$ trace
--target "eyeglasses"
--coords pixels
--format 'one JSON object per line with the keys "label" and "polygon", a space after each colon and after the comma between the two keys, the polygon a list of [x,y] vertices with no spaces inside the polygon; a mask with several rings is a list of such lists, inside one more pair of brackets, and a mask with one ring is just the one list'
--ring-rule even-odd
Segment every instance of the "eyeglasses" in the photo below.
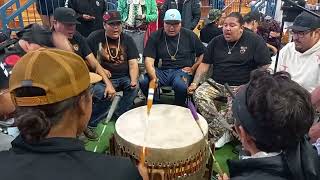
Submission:
{"label": "eyeglasses", "polygon": [[298,38],[302,38],[307,34],[311,32],[311,30],[303,31],[295,31],[291,30],[290,32],[291,32],[293,36],[297,36]]}
{"label": "eyeglasses", "polygon": [[8,93],[9,93],[9,89],[4,89],[6,90],[2,90],[0,93],[0,96],[5,94]]}

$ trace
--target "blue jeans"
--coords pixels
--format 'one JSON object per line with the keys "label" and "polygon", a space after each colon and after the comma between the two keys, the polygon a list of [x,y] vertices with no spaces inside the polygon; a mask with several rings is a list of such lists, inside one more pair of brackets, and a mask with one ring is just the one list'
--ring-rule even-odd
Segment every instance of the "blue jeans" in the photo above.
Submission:
{"label": "blue jeans", "polygon": [[[182,69],[167,69],[163,70],[159,69],[156,68],[156,75],[159,81],[158,83],[158,87],[165,86],[171,86],[173,89],[175,93],[175,104],[181,106],[185,106],[185,102],[187,94],[187,89],[192,80],[192,76],[182,71]],[[147,96],[149,83],[149,75],[145,74],[143,79],[139,79],[140,87],[145,96]],[[154,101],[158,101],[158,97],[156,94],[154,97]]]}
{"label": "blue jeans", "polygon": [[[92,114],[89,122],[89,126],[92,127],[97,127],[98,124],[107,114],[112,102],[106,98],[104,98],[105,87],[106,87],[104,83],[101,82],[94,85],[93,90],[94,91],[93,96],[93,101]],[[114,114],[115,116],[119,116],[130,109],[132,107],[134,99],[137,96],[138,88],[139,87],[131,88],[130,84],[131,82],[130,77],[126,76],[124,77],[113,79],[111,79],[113,86],[114,87],[116,91],[123,91],[123,97],[122,97]]]}

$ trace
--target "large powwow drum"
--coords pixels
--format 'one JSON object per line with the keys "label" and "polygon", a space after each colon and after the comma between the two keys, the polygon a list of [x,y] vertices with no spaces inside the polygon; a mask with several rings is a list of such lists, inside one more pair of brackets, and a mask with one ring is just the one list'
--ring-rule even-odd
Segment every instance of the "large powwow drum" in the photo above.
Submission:
{"label": "large powwow drum", "polygon": [[125,113],[117,120],[114,146],[116,155],[123,156],[128,156],[133,159],[140,160],[141,158],[142,147],[146,146],[146,153],[145,160],[148,170],[150,179],[178,179],[199,180],[204,179],[205,172],[209,154],[205,139],[208,133],[208,125],[205,119],[199,114],[201,128],[205,133],[205,138],[203,135],[192,115],[189,109],[178,106],[170,105],[154,105],[151,110],[150,116],[148,118],[146,106],[136,108]]}

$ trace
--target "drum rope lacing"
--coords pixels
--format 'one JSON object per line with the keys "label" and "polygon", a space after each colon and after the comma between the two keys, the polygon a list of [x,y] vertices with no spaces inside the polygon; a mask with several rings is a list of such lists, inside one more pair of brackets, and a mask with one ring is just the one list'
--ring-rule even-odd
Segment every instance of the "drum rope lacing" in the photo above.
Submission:
{"label": "drum rope lacing", "polygon": [[[206,160],[206,156],[208,156],[208,150],[206,146],[205,148],[200,150],[201,151],[192,156],[190,156],[186,159],[180,161],[163,163],[150,163],[146,160],[146,164],[148,168],[149,173],[151,173],[153,169],[154,170],[164,170],[164,174],[169,177],[172,178],[184,177],[191,176],[198,172],[198,171],[206,164],[202,162]],[[129,149],[122,145],[118,143],[116,143],[120,151],[115,154],[118,155],[126,157],[132,157],[137,160],[140,158],[135,154],[136,153],[130,151]]]}

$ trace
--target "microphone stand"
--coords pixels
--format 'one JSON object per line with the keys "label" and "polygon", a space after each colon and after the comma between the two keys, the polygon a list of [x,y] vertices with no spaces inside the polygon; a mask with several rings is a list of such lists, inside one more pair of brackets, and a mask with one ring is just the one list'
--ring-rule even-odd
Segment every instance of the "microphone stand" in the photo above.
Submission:
{"label": "microphone stand", "polygon": [[[295,7],[300,9],[318,18],[320,18],[320,15],[306,8],[301,6],[294,2],[290,0],[283,0],[283,1],[288,3]],[[283,35],[284,23],[284,19],[285,15],[283,15],[281,25],[280,37],[279,35],[280,43]],[[279,50],[277,52],[275,64],[274,71],[275,74],[277,71],[278,61],[279,57],[280,47],[278,47]]]}

